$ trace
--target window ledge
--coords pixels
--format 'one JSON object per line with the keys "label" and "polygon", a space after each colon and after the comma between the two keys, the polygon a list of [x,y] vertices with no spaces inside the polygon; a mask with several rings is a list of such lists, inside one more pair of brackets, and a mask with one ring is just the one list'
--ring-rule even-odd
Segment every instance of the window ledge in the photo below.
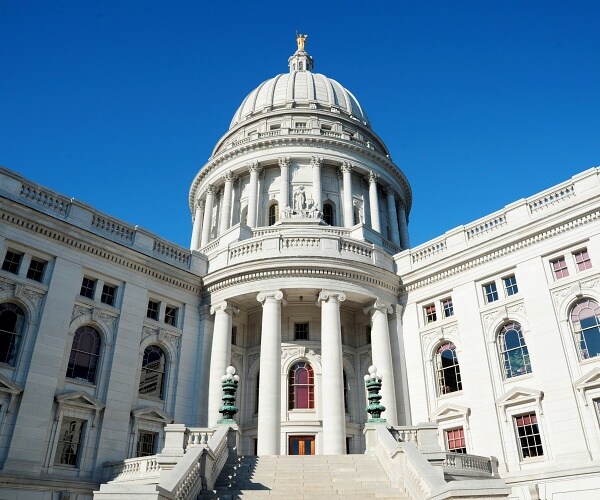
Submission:
{"label": "window ledge", "polygon": [[546,461],[546,457],[542,455],[542,456],[527,458],[522,459],[520,462],[521,465],[531,464],[534,463],[538,463]]}
{"label": "window ledge", "polygon": [[444,399],[454,397],[458,395],[462,395],[463,391],[461,389],[460,391],[456,391],[440,395],[437,396],[437,399]]}
{"label": "window ledge", "polygon": [[76,378],[72,378],[67,376],[65,378],[65,383],[86,387],[94,389],[96,388],[96,383],[93,383],[86,380],[81,380]]}
{"label": "window ledge", "polygon": [[512,382],[525,380],[525,379],[534,377],[533,370],[532,372],[526,373],[520,375],[516,375],[511,377],[505,378],[503,380],[504,383],[510,383]]}
{"label": "window ledge", "polygon": [[144,399],[150,401],[157,402],[163,404],[165,403],[165,400],[158,397],[145,394],[138,393],[138,398],[140,399]]}

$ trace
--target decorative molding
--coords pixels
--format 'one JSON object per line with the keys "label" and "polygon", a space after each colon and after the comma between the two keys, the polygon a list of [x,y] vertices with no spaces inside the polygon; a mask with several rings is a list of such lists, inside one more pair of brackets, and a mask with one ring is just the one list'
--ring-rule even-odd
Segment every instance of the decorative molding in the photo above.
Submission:
{"label": "decorative molding", "polygon": [[502,320],[506,321],[510,319],[512,315],[517,314],[524,316],[525,314],[524,300],[520,300],[520,301],[500,306],[482,313],[482,317],[485,329],[488,330],[494,322],[501,318]]}
{"label": "decorative molding", "polygon": [[5,279],[4,278],[0,278],[0,291],[6,291],[13,292],[13,295],[16,285],[16,283]]}
{"label": "decorative molding", "polygon": [[587,391],[600,388],[600,367],[596,367],[584,375],[572,384],[579,391],[582,396],[585,405],[587,406],[588,402],[586,396]]}
{"label": "decorative molding", "polygon": [[158,341],[170,347],[176,358],[179,356],[179,346],[182,333],[179,331],[169,329],[161,327],[156,327],[148,325],[142,325],[142,331],[140,345],[144,343],[148,338],[152,338],[151,341]]}
{"label": "decorative molding", "polygon": [[[53,240],[57,242],[106,260],[134,271],[167,283],[172,286],[197,294],[202,293],[202,287],[194,284],[185,282],[172,276],[172,274],[166,274],[155,269],[123,257],[123,252],[111,251],[91,244],[73,236],[64,234],[49,228],[42,225],[8,213],[4,211],[0,213],[0,219],[14,225],[25,229],[30,232],[40,234],[49,240]],[[198,276],[192,275],[194,283],[198,282]],[[169,266],[170,264],[161,261],[162,264]],[[141,254],[147,259],[149,255]],[[189,271],[182,269],[183,272],[191,273]],[[82,230],[79,226],[73,226]],[[139,253],[139,251],[133,250],[134,252]]]}
{"label": "decorative molding", "polygon": [[[484,264],[528,247],[595,221],[600,218],[600,210],[595,210],[552,228],[540,231],[526,238],[474,258],[458,265],[453,266],[424,278],[418,280],[404,286],[402,291],[407,292],[413,291],[426,286]],[[421,254],[428,249],[422,249],[412,255],[412,261],[415,262],[424,258],[417,259],[416,256]],[[445,241],[437,242],[430,246],[431,247],[443,243],[445,251],[446,246]]]}
{"label": "decorative molding", "polygon": [[335,291],[327,290],[320,290],[317,301],[319,302],[326,302],[332,299],[336,299],[338,302],[342,302],[346,300],[346,296],[344,293]]}
{"label": "decorative molding", "polygon": [[507,416],[506,412],[509,407],[523,405],[529,403],[535,403],[539,410],[540,415],[543,414],[542,408],[540,403],[544,396],[543,392],[538,390],[518,387],[515,387],[496,400],[496,406],[504,410],[505,417],[505,421],[507,420]]}
{"label": "decorative molding", "polygon": [[278,159],[278,163],[280,167],[289,167],[291,162],[289,156],[285,157],[279,157]]}
{"label": "decorative molding", "polygon": [[260,292],[257,296],[257,301],[261,302],[264,307],[265,302],[270,299],[272,300],[279,301],[283,300],[284,295],[282,291],[278,290],[270,290],[272,291],[268,291]]}
{"label": "decorative molding", "polygon": [[169,424],[174,422],[174,418],[169,414],[157,407],[153,406],[151,407],[144,407],[131,411],[131,417],[135,420],[144,420],[156,422],[163,424]]}
{"label": "decorative molding", "polygon": [[295,346],[291,347],[282,347],[281,352],[282,368],[284,365],[286,360],[294,356],[305,357],[306,351],[305,346]]}
{"label": "decorative molding", "polygon": [[469,419],[471,412],[471,408],[450,403],[446,403],[430,414],[430,420],[437,423],[448,420],[464,418],[466,430],[469,428]]}

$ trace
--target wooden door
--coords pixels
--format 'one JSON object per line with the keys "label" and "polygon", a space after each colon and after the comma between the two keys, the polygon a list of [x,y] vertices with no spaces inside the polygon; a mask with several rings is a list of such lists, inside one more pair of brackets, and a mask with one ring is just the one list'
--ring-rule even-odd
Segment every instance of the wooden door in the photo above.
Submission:
{"label": "wooden door", "polygon": [[289,436],[289,446],[288,450],[289,455],[315,455],[315,436]]}

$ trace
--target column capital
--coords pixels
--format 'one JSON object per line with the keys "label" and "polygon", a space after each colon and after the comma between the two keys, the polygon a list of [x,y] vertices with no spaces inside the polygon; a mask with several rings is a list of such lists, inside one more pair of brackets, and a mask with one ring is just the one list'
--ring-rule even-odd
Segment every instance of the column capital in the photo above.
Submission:
{"label": "column capital", "polygon": [[207,196],[208,195],[214,195],[217,191],[216,187],[212,184],[209,184],[206,189]]}
{"label": "column capital", "polygon": [[279,166],[282,167],[289,167],[291,162],[290,157],[279,157],[278,160]]}
{"label": "column capital", "polygon": [[204,210],[205,208],[205,200],[199,199],[197,199],[195,203],[195,208],[197,209]]}
{"label": "column capital", "polygon": [[342,302],[346,300],[346,295],[342,292],[335,291],[329,290],[321,290],[318,296],[318,302],[326,302],[330,300],[336,301],[338,302]]}
{"label": "column capital", "polygon": [[260,165],[258,161],[254,161],[256,162],[252,162],[247,165],[248,169],[251,173],[254,172],[259,173],[262,171],[262,167]]}
{"label": "column capital", "polygon": [[393,187],[390,185],[386,185],[383,189],[386,195],[390,196],[391,195],[395,195],[395,191]]}
{"label": "column capital", "polygon": [[233,171],[229,170],[222,174],[223,179],[227,182],[234,182],[237,178]]}
{"label": "column capital", "polygon": [[343,173],[350,173],[353,169],[353,165],[349,162],[348,161],[344,161],[342,165],[340,167],[340,171]]}
{"label": "column capital", "polygon": [[379,177],[375,172],[371,171],[368,174],[368,182],[371,183],[377,183]]}
{"label": "column capital", "polygon": [[264,305],[268,301],[272,300],[277,301],[282,301],[284,296],[282,290],[269,290],[261,292],[257,295],[257,301],[261,302]]}
{"label": "column capital", "polygon": [[312,167],[321,167],[323,163],[323,158],[318,156],[313,156],[310,163]]}
{"label": "column capital", "polygon": [[393,311],[393,306],[390,304],[381,301],[377,299],[370,305],[366,306],[362,311],[366,314],[371,314],[377,311],[386,314],[391,314]]}
{"label": "column capital", "polygon": [[225,300],[211,305],[210,310],[210,315],[214,314],[218,311],[222,311],[230,315],[237,314],[240,310],[230,302]]}

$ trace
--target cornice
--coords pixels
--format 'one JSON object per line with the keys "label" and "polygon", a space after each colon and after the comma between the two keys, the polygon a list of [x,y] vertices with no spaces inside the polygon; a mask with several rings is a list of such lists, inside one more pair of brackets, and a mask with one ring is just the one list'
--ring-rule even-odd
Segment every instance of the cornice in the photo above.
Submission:
{"label": "cornice", "polygon": [[402,287],[402,292],[410,292],[445,279],[455,275],[482,265],[554,237],[600,219],[600,209],[596,209],[563,223],[550,228],[537,231],[526,237],[482,254],[458,264],[450,266],[445,269],[408,283],[405,281]]}
{"label": "cornice", "polygon": [[[48,227],[38,222],[34,222],[24,217],[1,210],[0,215],[0,220],[44,237],[48,239],[90,254],[102,259],[164,282],[174,286],[199,295],[202,290],[201,286],[173,277],[173,273],[162,272],[123,256],[125,250],[121,247],[111,251],[89,242],[91,235],[86,234],[87,240],[68,235],[56,229]],[[65,223],[71,230],[80,228]],[[202,281],[200,277],[192,274],[194,280]],[[169,265],[156,260],[163,268]],[[177,268],[178,273],[186,272]],[[143,255],[146,260],[151,257]]]}
{"label": "cornice", "polygon": [[324,264],[323,267],[309,267],[305,265],[287,265],[281,268],[275,268],[271,265],[268,269],[253,269],[241,270],[232,276],[229,272],[227,276],[218,277],[211,282],[210,275],[206,277],[205,291],[212,293],[246,283],[258,282],[271,279],[290,278],[314,278],[337,279],[362,284],[369,284],[384,289],[390,293],[397,295],[400,289],[397,283],[377,277],[367,271],[333,268]]}
{"label": "cornice", "polygon": [[[406,196],[405,203],[409,212],[412,204],[412,190],[406,177],[399,167],[386,156],[357,143],[349,142],[345,140],[325,136],[305,134],[307,135],[295,135],[275,136],[254,140],[231,148],[210,159],[208,163],[202,167],[192,182],[189,193],[189,206],[192,211],[195,194],[200,184],[208,175],[225,162],[250,152],[267,150],[284,146],[304,146],[316,149],[332,148],[339,151],[357,153],[377,162],[400,184]],[[278,156],[282,156],[274,153],[276,161]],[[310,154],[316,155],[316,152]]]}

